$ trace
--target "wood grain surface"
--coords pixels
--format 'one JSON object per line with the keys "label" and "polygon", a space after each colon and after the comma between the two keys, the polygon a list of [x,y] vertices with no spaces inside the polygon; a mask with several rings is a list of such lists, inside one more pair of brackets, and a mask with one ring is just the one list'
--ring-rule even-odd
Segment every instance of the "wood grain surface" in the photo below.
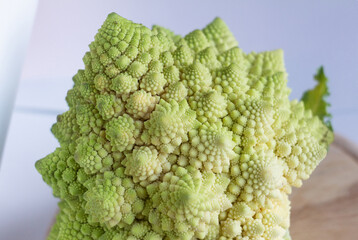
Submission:
{"label": "wood grain surface", "polygon": [[337,135],[334,142],[331,146],[327,157],[322,161],[309,179],[303,182],[303,187],[294,190],[290,198],[292,201],[290,232],[293,240],[358,240],[358,147],[343,137]]}

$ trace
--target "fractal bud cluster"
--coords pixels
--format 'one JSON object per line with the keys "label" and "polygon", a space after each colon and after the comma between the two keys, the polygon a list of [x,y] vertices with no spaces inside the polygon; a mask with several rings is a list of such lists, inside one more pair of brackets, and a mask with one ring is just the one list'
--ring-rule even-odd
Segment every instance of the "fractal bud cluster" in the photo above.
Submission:
{"label": "fractal bud cluster", "polygon": [[64,240],[97,239],[104,240],[215,239],[259,240],[270,239],[289,239],[290,205],[288,198],[292,187],[300,187],[327,153],[328,145],[333,141],[333,134],[329,125],[302,101],[289,101],[290,90],[287,86],[287,75],[281,50],[247,54],[242,51],[225,23],[219,17],[201,30],[195,30],[183,37],[155,24],[152,29],[110,13],[83,58],[85,68],[73,76],[74,86],[67,94],[68,111],[58,116],[51,130],[61,145],[55,151],[36,163],[37,170],[42,174],[44,181],[52,187],[54,196],[60,198],[59,213],[48,237],[49,240]]}

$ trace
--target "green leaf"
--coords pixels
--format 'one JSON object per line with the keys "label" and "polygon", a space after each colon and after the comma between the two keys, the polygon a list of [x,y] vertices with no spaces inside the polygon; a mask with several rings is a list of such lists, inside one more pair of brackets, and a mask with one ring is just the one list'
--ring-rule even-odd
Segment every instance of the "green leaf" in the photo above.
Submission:
{"label": "green leaf", "polygon": [[315,74],[314,79],[318,82],[316,86],[312,89],[306,91],[303,95],[301,99],[304,103],[306,109],[311,109],[312,113],[320,118],[331,131],[334,131],[331,124],[331,120],[332,116],[327,110],[330,105],[325,99],[330,95],[327,84],[329,79],[325,76],[323,66],[318,69],[316,76]]}

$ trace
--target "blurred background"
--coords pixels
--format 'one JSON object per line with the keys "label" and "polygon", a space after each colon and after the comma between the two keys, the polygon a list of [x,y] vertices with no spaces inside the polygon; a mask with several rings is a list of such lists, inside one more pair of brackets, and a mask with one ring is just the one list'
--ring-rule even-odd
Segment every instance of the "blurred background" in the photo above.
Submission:
{"label": "blurred background", "polygon": [[[319,66],[323,65],[329,80],[331,109],[335,131],[358,143],[358,93],[358,0],[315,0],[287,1],[283,0],[197,1],[133,0],[129,1],[115,0],[100,1],[88,0],[72,0],[51,1],[39,0],[30,39],[28,43],[20,80],[1,162],[0,175],[0,239],[9,240],[25,239],[30,240],[44,240],[56,210],[57,200],[52,196],[51,189],[44,183],[34,167],[34,162],[52,152],[58,145],[49,128],[56,120],[56,115],[66,111],[65,95],[68,89],[72,87],[72,77],[78,69],[83,68],[82,57],[108,13],[115,12],[126,18],[150,27],[154,24],[159,24],[183,35],[197,28],[202,28],[218,15],[224,20],[237,38],[239,45],[245,52],[271,50],[280,48],[284,50],[286,67],[289,77],[289,86],[293,89],[291,99],[300,98],[303,92],[314,85],[313,76]],[[8,28],[17,26],[15,20],[5,21]]]}

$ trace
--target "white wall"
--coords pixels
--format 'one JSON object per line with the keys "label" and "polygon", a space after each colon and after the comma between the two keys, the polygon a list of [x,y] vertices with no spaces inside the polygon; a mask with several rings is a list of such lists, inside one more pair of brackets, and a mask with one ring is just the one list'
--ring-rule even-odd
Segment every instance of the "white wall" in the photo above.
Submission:
{"label": "white wall", "polygon": [[37,4],[37,0],[16,0],[8,1],[0,0],[0,160],[1,162],[2,151],[13,106],[18,83],[21,73],[21,69],[23,64],[28,43],[31,33],[32,26],[35,15]]}

